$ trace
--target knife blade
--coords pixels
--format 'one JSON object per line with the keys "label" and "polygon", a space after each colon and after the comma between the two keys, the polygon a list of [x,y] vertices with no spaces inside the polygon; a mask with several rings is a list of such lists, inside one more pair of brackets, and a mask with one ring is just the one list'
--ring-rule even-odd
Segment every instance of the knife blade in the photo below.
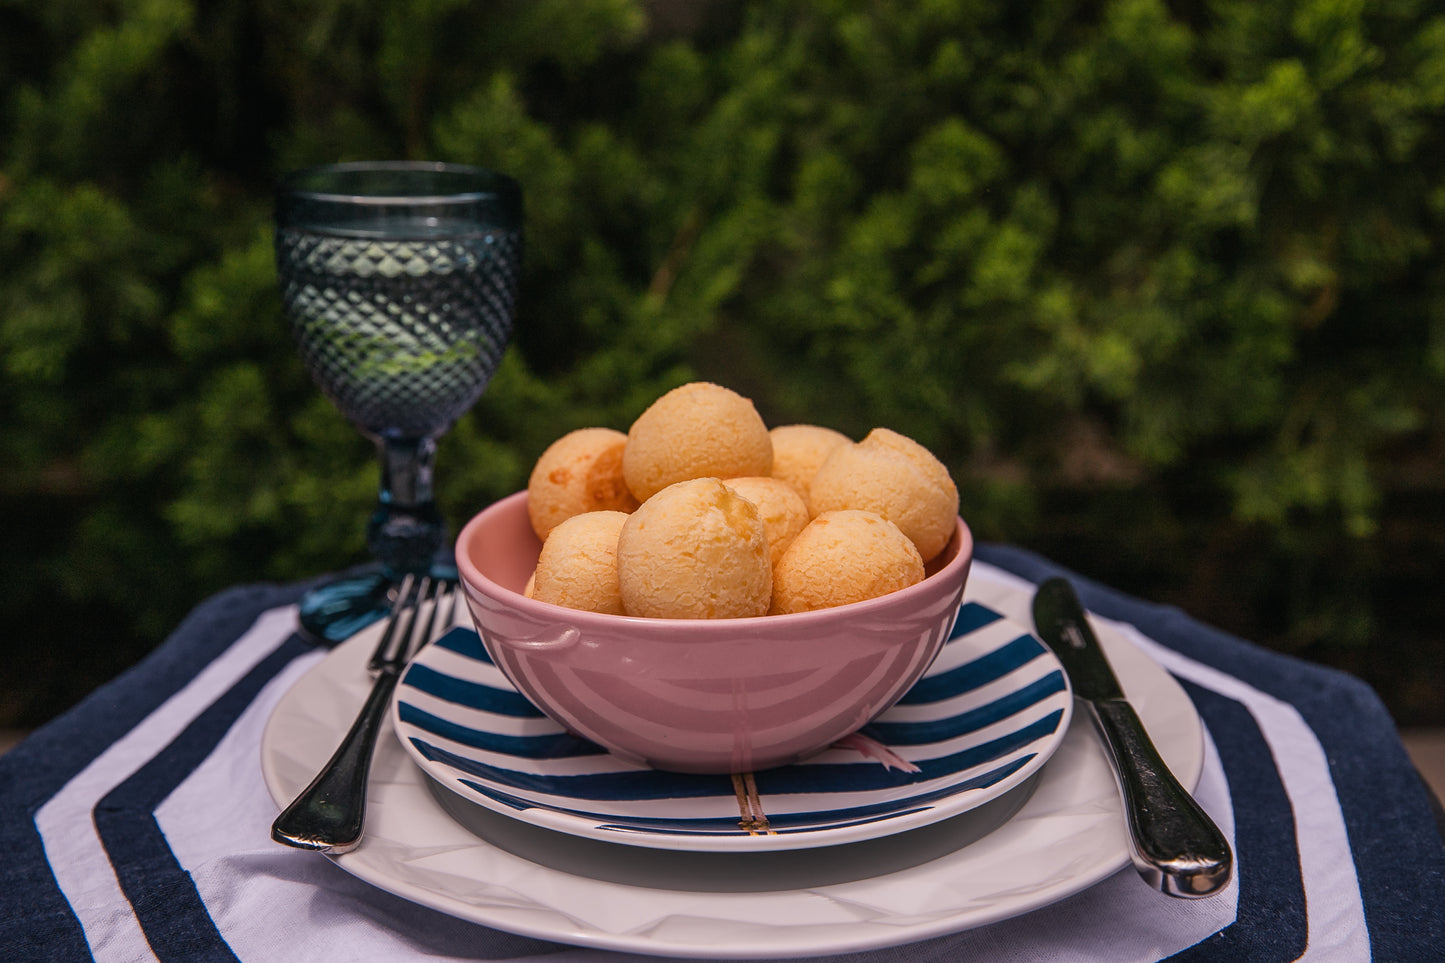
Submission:
{"label": "knife blade", "polygon": [[1032,602],[1036,630],[1062,663],[1077,697],[1084,705],[1108,752],[1123,801],[1128,826],[1131,861],[1146,882],[1170,896],[1195,899],[1212,895],[1227,886],[1232,874],[1233,854],[1223,834],[1164,763],[1123,691],[1068,579],[1052,578],[1040,585]]}

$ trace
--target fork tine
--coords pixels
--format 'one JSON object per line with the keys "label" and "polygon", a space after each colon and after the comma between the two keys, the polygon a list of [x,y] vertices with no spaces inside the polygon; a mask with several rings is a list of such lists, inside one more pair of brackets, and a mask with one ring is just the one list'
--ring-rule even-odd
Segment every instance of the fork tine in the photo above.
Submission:
{"label": "fork tine", "polygon": [[399,631],[395,631],[385,647],[379,646],[369,667],[374,674],[384,666],[393,664],[398,666],[405,665],[407,652],[411,646],[420,612],[432,583],[430,576],[421,576],[414,579],[409,591],[403,594],[400,603],[403,607],[396,620]]}
{"label": "fork tine", "polygon": [[415,645],[418,623],[422,614],[422,609],[433,586],[434,582],[430,576],[423,576],[419,580],[405,629],[397,643],[386,653],[385,661],[399,668],[405,665],[410,651]]}
{"label": "fork tine", "polygon": [[[404,654],[408,660],[418,651],[432,640],[438,614],[442,604],[442,594],[449,591],[449,582],[439,579],[434,581],[430,587],[432,591],[432,603],[424,631],[418,635],[414,633],[408,641]],[[418,603],[418,614],[423,600],[419,598]]]}
{"label": "fork tine", "polygon": [[451,599],[446,622],[444,628],[450,629],[458,625],[458,621],[457,616],[461,594],[460,585],[456,582],[450,582],[450,595]]}
{"label": "fork tine", "polygon": [[404,576],[387,619],[386,627],[368,663],[368,670],[373,673],[378,670],[391,646],[402,614],[409,602],[415,579],[410,573]]}
{"label": "fork tine", "polygon": [[[373,674],[392,661],[398,666],[404,665],[424,645],[433,639],[440,611],[448,599],[452,606],[441,627],[443,631],[455,625],[456,596],[454,580],[422,576],[419,580],[409,573],[404,578],[385,631],[367,667]],[[424,628],[418,633],[418,623],[428,602],[431,603]],[[405,628],[400,627],[405,618]]]}

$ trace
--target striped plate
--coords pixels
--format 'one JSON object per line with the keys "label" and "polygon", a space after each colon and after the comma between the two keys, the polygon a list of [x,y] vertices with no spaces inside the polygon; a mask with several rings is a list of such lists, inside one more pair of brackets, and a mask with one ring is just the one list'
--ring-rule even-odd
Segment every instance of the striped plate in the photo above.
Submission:
{"label": "striped plate", "polygon": [[734,776],[669,773],[627,763],[566,731],[531,705],[490,661],[475,631],[458,628],[422,651],[403,676],[392,705],[392,721],[404,747],[427,776],[469,801],[527,822],[569,834],[652,848],[710,851],[782,850],[846,843],[912,829],[972,809],[1020,785],[1043,765],[1063,740],[1073,701],[1062,667],[1045,646],[1017,624],[977,602],[964,603],[950,637],[930,669],[896,705],[860,731],[803,763]]}

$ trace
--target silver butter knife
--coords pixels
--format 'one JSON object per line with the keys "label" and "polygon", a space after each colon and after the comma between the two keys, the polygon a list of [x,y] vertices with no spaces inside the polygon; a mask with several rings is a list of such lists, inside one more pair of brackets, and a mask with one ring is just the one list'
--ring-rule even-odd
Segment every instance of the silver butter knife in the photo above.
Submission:
{"label": "silver butter knife", "polygon": [[1231,878],[1233,859],[1229,843],[1206,813],[1170,772],[1146,733],[1143,724],[1123,692],[1068,580],[1056,577],[1040,584],[1032,604],[1036,631],[1062,662],[1076,695],[1085,705],[1110,754],[1127,816],[1132,862],[1144,880],[1167,895],[1186,898],[1208,897],[1225,887]]}

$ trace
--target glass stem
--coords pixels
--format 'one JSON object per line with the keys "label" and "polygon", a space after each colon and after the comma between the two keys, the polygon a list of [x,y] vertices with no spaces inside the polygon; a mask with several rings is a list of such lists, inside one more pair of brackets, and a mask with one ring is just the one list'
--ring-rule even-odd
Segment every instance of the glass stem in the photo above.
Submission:
{"label": "glass stem", "polygon": [[433,484],[436,441],[435,437],[413,438],[384,437],[377,440],[381,472],[378,505],[368,524],[367,543],[389,577],[398,578],[407,573],[427,572],[446,539],[445,524],[434,502]]}
{"label": "glass stem", "polygon": [[379,499],[382,503],[408,507],[432,503],[436,441],[433,437],[413,439],[382,438],[378,443],[381,465],[381,478]]}

